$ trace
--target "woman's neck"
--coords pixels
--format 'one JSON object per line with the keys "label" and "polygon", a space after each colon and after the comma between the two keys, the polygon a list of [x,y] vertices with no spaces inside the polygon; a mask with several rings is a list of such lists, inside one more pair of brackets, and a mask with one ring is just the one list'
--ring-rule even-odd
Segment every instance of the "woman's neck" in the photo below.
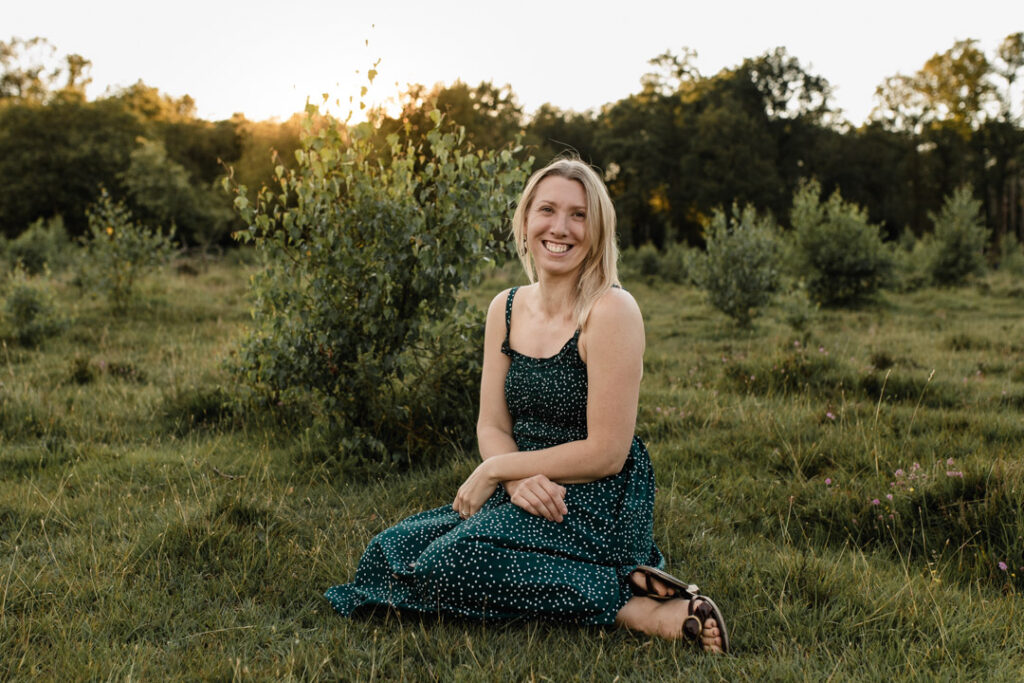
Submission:
{"label": "woman's neck", "polygon": [[550,276],[539,272],[537,282],[538,287],[537,304],[540,314],[549,319],[560,319],[573,317],[577,293],[577,273],[570,276]]}

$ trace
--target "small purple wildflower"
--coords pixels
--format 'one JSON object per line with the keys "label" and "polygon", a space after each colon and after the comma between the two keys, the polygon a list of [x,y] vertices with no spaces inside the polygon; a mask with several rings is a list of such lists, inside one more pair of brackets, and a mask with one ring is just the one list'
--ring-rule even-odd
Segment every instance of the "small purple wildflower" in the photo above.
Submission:
{"label": "small purple wildflower", "polygon": [[879,505],[880,505],[880,500],[876,498],[871,501],[871,504],[876,506]]}
{"label": "small purple wildflower", "polygon": [[950,466],[954,465],[954,459],[952,458],[948,458],[946,462],[947,465]]}
{"label": "small purple wildflower", "polygon": [[963,478],[963,472],[959,471],[947,471],[946,474],[947,477],[956,477]]}
{"label": "small purple wildflower", "polygon": [[1009,569],[1007,565],[1004,561],[1001,561],[997,563],[1000,570],[1005,572]]}
{"label": "small purple wildflower", "polygon": [[826,417],[829,419],[834,421],[835,420],[835,416],[831,411],[827,411],[829,412],[826,412]]}
{"label": "small purple wildflower", "polygon": [[826,478],[825,481],[826,485],[831,485],[832,483],[832,479],[830,478]]}
{"label": "small purple wildflower", "polygon": [[894,497],[893,494],[889,493],[890,494],[886,494],[886,498],[890,501],[892,501]]}

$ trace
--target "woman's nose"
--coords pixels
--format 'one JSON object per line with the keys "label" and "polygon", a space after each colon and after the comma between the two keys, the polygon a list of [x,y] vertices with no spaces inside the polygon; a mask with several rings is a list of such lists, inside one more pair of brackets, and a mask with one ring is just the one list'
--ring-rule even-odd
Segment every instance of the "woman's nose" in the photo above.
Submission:
{"label": "woman's nose", "polygon": [[567,234],[567,223],[568,219],[566,215],[562,214],[557,214],[552,222],[551,228],[552,232],[562,235]]}

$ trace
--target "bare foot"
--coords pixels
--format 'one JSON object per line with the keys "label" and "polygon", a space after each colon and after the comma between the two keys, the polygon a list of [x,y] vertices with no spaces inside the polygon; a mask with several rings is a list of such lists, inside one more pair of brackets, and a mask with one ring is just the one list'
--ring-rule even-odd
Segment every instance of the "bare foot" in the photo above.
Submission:
{"label": "bare foot", "polygon": [[[616,620],[629,628],[672,640],[686,637],[683,630],[689,617],[689,599],[657,599],[644,596],[637,596],[628,601],[619,613]],[[699,636],[703,652],[723,653],[723,640],[717,621],[709,615],[702,625]],[[655,577],[651,577],[651,587],[658,596],[669,597],[676,594],[676,589],[666,584]],[[633,572],[630,576],[631,582],[644,593],[648,592],[647,577],[639,572]],[[706,602],[698,598],[694,605],[695,614],[701,613],[700,606]],[[696,624],[691,624],[692,632],[696,631]]]}

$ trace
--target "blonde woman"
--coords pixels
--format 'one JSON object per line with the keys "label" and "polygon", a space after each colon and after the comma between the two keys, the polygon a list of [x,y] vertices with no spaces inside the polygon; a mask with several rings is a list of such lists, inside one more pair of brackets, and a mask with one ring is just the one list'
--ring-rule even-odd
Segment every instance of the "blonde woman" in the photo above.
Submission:
{"label": "blonde woman", "polygon": [[482,462],[460,487],[451,505],[414,515],[374,537],[364,554],[352,583],[330,588],[325,595],[338,612],[347,615],[362,605],[379,605],[489,619],[531,616],[589,624],[617,624],[653,635],[694,640],[706,651],[725,652],[730,647],[723,617],[713,601],[658,568],[665,563],[652,538],[654,477],[646,447],[634,433],[645,343],[642,316],[634,299],[618,286],[614,209],[601,178],[579,160],[560,159],[532,175],[512,219],[516,247],[531,284],[502,292],[491,301],[487,316],[477,436]]}

